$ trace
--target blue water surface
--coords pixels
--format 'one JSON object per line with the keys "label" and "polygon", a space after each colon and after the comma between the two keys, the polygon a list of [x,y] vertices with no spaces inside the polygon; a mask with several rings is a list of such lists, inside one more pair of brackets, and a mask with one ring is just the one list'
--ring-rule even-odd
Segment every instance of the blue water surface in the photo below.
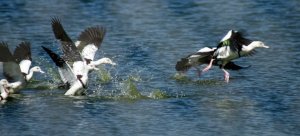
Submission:
{"label": "blue water surface", "polygon": [[[296,0],[282,1],[254,0],[250,1],[228,0],[213,1],[209,0],[109,0],[105,1],[89,0],[75,0],[71,1],[53,0],[17,0],[13,1],[0,1],[0,40],[7,42],[12,50],[23,40],[31,41],[33,65],[40,65],[46,74],[35,74],[33,80],[28,87],[13,95],[4,103],[0,105],[0,136],[63,135],[136,135],[140,136],[157,135],[167,136],[200,135],[256,135],[283,136],[300,135],[300,25],[300,1]],[[60,53],[59,44],[55,39],[51,27],[51,17],[59,17],[63,25],[71,38],[75,41],[80,32],[89,26],[100,25],[104,26],[107,31],[100,50],[95,58],[109,57],[116,62],[117,66],[103,66],[109,80],[103,81],[97,71],[90,73],[88,96],[68,97],[63,95],[65,90],[56,88],[59,78],[54,64],[40,46],[46,46]],[[261,49],[252,57],[241,58],[235,61],[237,64],[252,67],[238,71],[230,71],[231,77],[228,84],[223,81],[223,72],[217,67],[197,78],[194,68],[189,71],[186,78],[180,79],[176,78],[174,66],[179,59],[206,46],[216,46],[218,41],[231,29],[243,31],[249,39],[262,41],[271,48]]]}

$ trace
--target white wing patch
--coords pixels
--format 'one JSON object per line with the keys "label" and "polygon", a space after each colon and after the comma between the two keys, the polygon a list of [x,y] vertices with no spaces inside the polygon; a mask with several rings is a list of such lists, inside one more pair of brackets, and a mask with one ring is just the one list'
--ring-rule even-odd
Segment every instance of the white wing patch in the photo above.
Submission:
{"label": "white wing patch", "polygon": [[203,49],[202,47],[199,51],[198,49],[198,52],[210,52],[214,50],[215,49],[217,48],[213,48],[205,47]]}
{"label": "white wing patch", "polygon": [[232,35],[233,30],[230,30],[222,39],[220,42],[222,42],[229,39]]}
{"label": "white wing patch", "polygon": [[28,74],[30,66],[31,66],[31,61],[29,60],[22,60],[19,65],[20,67],[21,72],[24,73]]}
{"label": "white wing patch", "polygon": [[94,55],[95,57],[96,51],[99,49],[93,44],[89,44],[87,45],[83,48],[83,49],[81,53],[83,58],[94,60]]}

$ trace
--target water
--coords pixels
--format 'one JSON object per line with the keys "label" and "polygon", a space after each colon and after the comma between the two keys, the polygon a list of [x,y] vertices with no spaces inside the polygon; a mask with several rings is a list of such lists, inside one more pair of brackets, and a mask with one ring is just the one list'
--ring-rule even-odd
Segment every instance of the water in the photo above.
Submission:
{"label": "water", "polygon": [[[0,1],[0,39],[7,42],[12,49],[23,40],[27,40],[32,43],[33,65],[39,65],[49,73],[44,75],[38,74],[34,75],[34,80],[27,89],[22,90],[20,94],[13,95],[7,102],[0,105],[0,136],[29,135],[169,135],[269,135],[275,136],[294,135],[300,135],[300,75],[300,51],[299,47],[300,43],[300,2],[296,0],[284,1],[274,1],[256,0],[244,2],[234,0],[230,1],[157,0],[121,1],[114,0],[106,1],[83,0],[71,1],[34,1],[17,0],[17,1]],[[50,19],[55,16],[60,17],[67,32],[75,40],[80,32],[85,28],[94,25],[104,25],[108,30],[101,48],[96,57],[110,57],[119,64],[115,67],[107,66],[103,67],[102,72],[92,72],[87,96],[69,97],[63,96],[65,90],[54,88],[58,80],[56,70],[50,59],[39,46],[47,46],[58,52],[58,44],[54,39],[50,24]],[[197,78],[194,70],[189,71],[187,78],[176,78],[174,66],[177,60],[205,46],[214,46],[230,28],[247,32],[247,38],[264,41],[271,49],[262,49],[254,56],[237,60],[236,63],[246,66],[251,64],[251,68],[239,71],[230,71],[231,77],[229,84],[224,83],[222,71],[216,67],[201,78]]]}

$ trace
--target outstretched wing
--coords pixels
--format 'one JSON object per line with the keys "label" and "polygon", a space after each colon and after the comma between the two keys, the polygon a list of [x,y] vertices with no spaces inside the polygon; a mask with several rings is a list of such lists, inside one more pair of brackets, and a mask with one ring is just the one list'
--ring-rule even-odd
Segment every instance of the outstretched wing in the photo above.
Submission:
{"label": "outstretched wing", "polygon": [[245,38],[244,38],[243,34],[240,32],[232,30],[230,30],[224,37],[220,42],[217,47],[217,50],[214,56],[218,56],[220,58],[225,58],[229,56],[231,51],[238,54],[239,57],[240,55],[240,51],[242,50],[243,46],[247,46],[248,45],[253,41]]}
{"label": "outstretched wing", "polygon": [[14,52],[14,56],[17,62],[19,63],[23,60],[28,60],[32,61],[31,54],[31,47],[30,42],[22,42],[18,45],[20,46],[17,46]]}
{"label": "outstretched wing", "polygon": [[68,64],[62,59],[64,58],[62,58],[51,50],[43,46],[42,47],[47,53],[51,58],[56,65],[57,67],[58,65],[59,73],[61,78],[64,83],[69,83],[71,86],[76,80],[76,78],[72,70]]}
{"label": "outstretched wing", "polygon": [[7,43],[3,42],[1,42],[0,45],[0,61],[3,62],[2,66],[3,66],[2,70],[3,70],[2,72],[6,79],[10,82],[14,82],[18,81],[25,82],[24,76],[22,74],[20,68],[11,52],[9,50]]}
{"label": "outstretched wing", "polygon": [[104,27],[98,26],[93,26],[95,27],[90,27],[86,29],[79,35],[78,42],[80,42],[77,46],[77,47],[81,52],[85,46],[89,44],[92,44],[98,48],[100,47],[105,35],[106,31]]}
{"label": "outstretched wing", "polygon": [[230,30],[222,39],[219,43],[217,47],[217,49],[223,48],[220,50],[223,50],[227,52],[225,49],[225,48],[227,49],[231,49],[229,50],[235,51],[237,52],[241,50],[242,46],[241,44],[240,46],[235,38],[236,38],[236,31],[232,30]]}
{"label": "outstretched wing", "polygon": [[3,42],[0,42],[0,62],[2,62],[15,61],[15,59],[11,52],[10,51],[8,47],[7,43]]}
{"label": "outstretched wing", "polygon": [[67,34],[64,29],[60,22],[61,21],[57,18],[52,18],[51,23],[52,21],[51,25],[52,23],[52,29],[54,33],[56,39],[60,40],[62,42],[71,42],[72,44],[72,41]]}
{"label": "outstretched wing", "polygon": [[95,57],[96,52],[100,47],[106,32],[105,28],[100,26],[93,26],[95,27],[90,27],[84,30],[80,35],[77,42],[76,43],[77,48],[81,53],[83,58],[87,59],[88,60],[94,60],[94,55]]}
{"label": "outstretched wing", "polygon": [[3,62],[3,74],[9,82],[14,82],[21,81],[23,84],[25,81],[25,80],[24,76],[21,71],[20,68],[20,66],[15,62]]}
{"label": "outstretched wing", "polygon": [[64,60],[71,62],[80,61],[82,61],[81,55],[80,54],[72,40],[69,37],[65,31],[58,18],[53,18],[52,21],[52,29],[56,38],[56,39],[60,40],[61,44],[61,48],[63,52],[64,56]]}
{"label": "outstretched wing", "polygon": [[180,58],[182,59],[176,63],[175,69],[178,71],[185,71],[192,67],[193,66],[195,66],[203,64],[208,64],[212,58],[212,56],[215,50],[215,48],[204,47],[197,52],[191,54],[184,58]]}
{"label": "outstretched wing", "polygon": [[16,48],[14,52],[14,56],[16,60],[16,61],[19,65],[22,73],[28,74],[31,64],[32,60],[31,55],[31,46],[29,42],[21,42]]}

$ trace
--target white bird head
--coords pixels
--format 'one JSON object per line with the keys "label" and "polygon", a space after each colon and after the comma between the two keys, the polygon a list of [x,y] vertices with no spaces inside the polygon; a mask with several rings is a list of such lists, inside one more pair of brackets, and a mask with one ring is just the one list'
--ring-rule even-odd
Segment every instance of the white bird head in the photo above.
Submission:
{"label": "white bird head", "polygon": [[266,46],[263,42],[259,41],[253,41],[252,43],[247,46],[253,46],[255,48],[269,48],[269,46]]}
{"label": "white bird head", "polygon": [[114,63],[110,58],[105,58],[107,57],[103,58],[102,58],[96,61],[92,62],[92,64],[96,66],[102,64],[107,64],[116,65],[115,61]]}
{"label": "white bird head", "polygon": [[114,63],[110,58],[102,58],[101,61],[102,59],[102,64],[107,64],[116,65],[115,61]]}
{"label": "white bird head", "polygon": [[8,97],[9,93],[10,92],[6,89],[10,86],[7,85],[9,84],[7,80],[5,79],[1,79],[0,81],[0,85],[4,88],[1,88],[1,92],[0,93],[2,94],[0,94],[2,97],[2,98],[6,99]]}
{"label": "white bird head", "polygon": [[38,66],[34,66],[36,67],[33,67],[30,69],[34,72],[46,73]]}
{"label": "white bird head", "polygon": [[6,86],[10,83],[5,79],[1,79],[0,81],[0,85]]}

